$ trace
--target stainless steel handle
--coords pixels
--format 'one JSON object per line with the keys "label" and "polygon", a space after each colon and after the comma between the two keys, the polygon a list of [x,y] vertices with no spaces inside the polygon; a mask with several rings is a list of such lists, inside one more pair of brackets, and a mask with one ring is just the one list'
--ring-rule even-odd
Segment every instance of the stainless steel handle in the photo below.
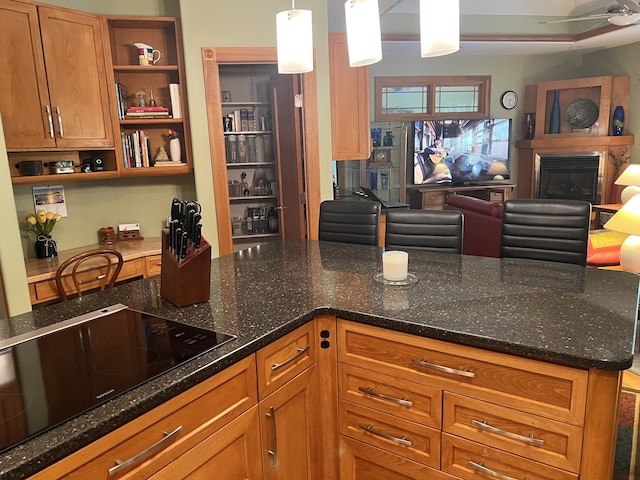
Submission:
{"label": "stainless steel handle", "polygon": [[407,398],[400,399],[385,395],[374,391],[372,387],[359,387],[359,391],[363,393],[389,402],[394,403],[401,405],[410,407],[413,405],[412,401],[405,399]]}
{"label": "stainless steel handle", "polygon": [[60,107],[58,106],[56,106],[56,110],[58,121],[60,138],[64,138],[63,124],[60,111]]}
{"label": "stainless steel handle", "polygon": [[116,460],[116,466],[109,469],[108,474],[110,476],[117,475],[123,471],[139,464],[148,457],[152,456],[157,452],[165,448],[176,440],[183,426],[179,426],[171,432],[163,432],[164,437],[162,439],[136,455],[125,461]]}
{"label": "stainless steel handle", "polygon": [[374,429],[372,425],[359,424],[359,428],[360,428],[372,434],[386,439],[399,444],[407,446],[412,446],[412,442],[404,437],[397,437],[380,432]]}
{"label": "stainless steel handle", "polygon": [[[502,474],[490,469],[484,467],[483,462],[476,463],[476,462],[469,461],[468,464],[473,468],[487,475],[504,480],[517,480],[519,479]],[[526,477],[524,480],[528,480]]]}
{"label": "stainless steel handle", "polygon": [[471,372],[464,370],[460,370],[435,364],[428,363],[424,360],[420,360],[413,358],[412,362],[417,365],[433,369],[444,372],[466,377],[473,378],[477,375],[473,372]]}
{"label": "stainless steel handle", "polygon": [[490,432],[500,435],[529,444],[540,445],[544,445],[544,440],[536,438],[534,434],[527,436],[522,435],[510,432],[494,427],[490,425],[484,420],[481,422],[476,420],[472,420],[471,423],[475,426]]}
{"label": "stainless steel handle", "polygon": [[277,463],[277,433],[275,415],[275,411],[273,407],[270,407],[269,412],[265,415],[271,420],[272,430],[272,449],[267,451],[271,458],[271,465],[276,467]]}
{"label": "stainless steel handle", "polygon": [[52,113],[51,109],[49,105],[46,105],[46,110],[48,118],[49,126],[49,133],[51,138],[54,138],[55,133],[54,132]]}
{"label": "stainless steel handle", "polygon": [[272,371],[275,371],[293,362],[309,350],[310,346],[311,345],[307,345],[303,348],[297,348],[297,352],[295,355],[281,363],[274,363],[272,366]]}

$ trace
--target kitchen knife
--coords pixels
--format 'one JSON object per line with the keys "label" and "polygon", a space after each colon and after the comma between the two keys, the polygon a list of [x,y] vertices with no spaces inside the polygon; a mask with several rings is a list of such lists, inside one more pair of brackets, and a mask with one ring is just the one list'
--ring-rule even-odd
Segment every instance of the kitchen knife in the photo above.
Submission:
{"label": "kitchen knife", "polygon": [[178,226],[175,231],[174,242],[174,254],[176,259],[180,257],[179,256],[181,251],[182,227]]}
{"label": "kitchen knife", "polygon": [[180,213],[180,201],[177,197],[172,200],[171,209],[171,220],[178,219],[178,217]]}
{"label": "kitchen knife", "polygon": [[194,245],[193,243],[194,250],[198,250],[200,248],[201,240],[201,234],[202,224],[200,223],[196,223],[195,227],[194,240],[193,239]]}
{"label": "kitchen knife", "polygon": [[169,245],[171,253],[176,254],[176,245],[175,241],[176,231],[177,228],[179,223],[177,219],[173,219],[175,220],[172,220],[169,226]]}
{"label": "kitchen knife", "polygon": [[201,214],[197,212],[193,215],[191,227],[190,237],[193,242],[195,242],[196,230],[198,227],[199,223],[201,220]]}
{"label": "kitchen knife", "polygon": [[180,263],[184,261],[186,257],[188,240],[188,236],[186,231],[182,233],[181,243],[180,258]]}

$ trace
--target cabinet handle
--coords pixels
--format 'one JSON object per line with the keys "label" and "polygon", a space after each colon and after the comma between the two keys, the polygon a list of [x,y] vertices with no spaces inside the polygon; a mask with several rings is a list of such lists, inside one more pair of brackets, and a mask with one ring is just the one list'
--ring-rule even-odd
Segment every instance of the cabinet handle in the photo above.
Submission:
{"label": "cabinet handle", "polygon": [[46,105],[46,110],[48,118],[49,126],[49,134],[51,138],[54,138],[55,133],[54,132],[52,113],[51,109],[49,105]]}
{"label": "cabinet handle", "polygon": [[[472,461],[468,461],[468,464],[473,468],[487,475],[497,478],[501,480],[517,480],[519,479],[502,474],[490,469],[484,467],[483,462],[476,463]],[[526,476],[524,480],[528,480]]]}
{"label": "cabinet handle", "polygon": [[270,450],[268,450],[268,453],[271,457],[271,465],[276,467],[277,463],[277,433],[276,426],[275,411],[273,407],[270,407],[269,412],[265,415],[271,420],[272,432],[272,442],[273,448]]}
{"label": "cabinet handle", "polygon": [[274,363],[272,366],[272,371],[275,371],[293,362],[309,350],[310,346],[311,345],[307,345],[303,348],[297,348],[297,353],[290,358],[281,363]]}
{"label": "cabinet handle", "polygon": [[163,432],[164,438],[149,447],[148,448],[125,461],[115,460],[116,466],[109,469],[108,474],[110,476],[116,475],[129,468],[139,464],[148,457],[152,456],[159,451],[165,448],[176,440],[183,426],[179,426],[171,432]]}
{"label": "cabinet handle", "polygon": [[367,425],[359,424],[359,428],[360,428],[372,434],[402,445],[408,446],[412,446],[412,442],[404,437],[401,438],[389,435],[379,431],[375,430],[371,424]]}
{"label": "cabinet handle", "polygon": [[413,405],[412,401],[407,400],[406,398],[400,399],[385,395],[374,391],[372,387],[359,387],[359,391],[363,393],[389,402],[394,403],[401,405],[410,407]]}
{"label": "cabinet handle", "polygon": [[544,440],[536,438],[534,434],[531,434],[528,436],[521,435],[503,430],[490,425],[485,421],[480,422],[476,420],[471,420],[472,425],[490,432],[507,437],[511,439],[522,441],[522,442],[537,445],[544,445]]}
{"label": "cabinet handle", "polygon": [[60,107],[58,106],[56,106],[56,110],[58,121],[60,138],[64,138],[63,124],[60,111]]}
{"label": "cabinet handle", "polygon": [[419,360],[414,358],[412,361],[414,364],[425,367],[434,369],[440,371],[466,377],[473,378],[476,376],[476,373],[463,370],[454,369],[452,368],[426,362],[425,360]]}

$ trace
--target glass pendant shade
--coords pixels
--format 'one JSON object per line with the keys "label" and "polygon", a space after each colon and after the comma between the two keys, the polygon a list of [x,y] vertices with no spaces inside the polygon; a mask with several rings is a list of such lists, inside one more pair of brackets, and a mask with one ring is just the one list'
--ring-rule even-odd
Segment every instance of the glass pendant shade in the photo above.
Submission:
{"label": "glass pendant shade", "polygon": [[312,12],[309,10],[296,10],[280,11],[276,16],[277,53],[278,63],[278,73],[283,74],[295,74],[309,72],[313,70],[313,45],[312,22]]}
{"label": "glass pendant shade", "polygon": [[366,66],[377,62],[382,59],[381,35],[378,0],[347,0],[345,3],[345,15],[348,47],[349,61],[351,67]]}
{"label": "glass pendant shade", "polygon": [[421,49],[421,58],[432,57],[450,54],[459,50],[460,46],[460,27],[459,0],[420,0],[420,27]]}

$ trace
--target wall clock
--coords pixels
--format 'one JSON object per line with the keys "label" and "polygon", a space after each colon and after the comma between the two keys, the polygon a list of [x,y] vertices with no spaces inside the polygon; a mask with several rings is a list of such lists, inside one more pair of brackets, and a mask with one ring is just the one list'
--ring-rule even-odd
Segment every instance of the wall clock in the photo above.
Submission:
{"label": "wall clock", "polygon": [[501,104],[504,108],[509,110],[515,108],[518,102],[518,97],[516,93],[511,90],[507,90],[509,91],[504,92],[501,98]]}

